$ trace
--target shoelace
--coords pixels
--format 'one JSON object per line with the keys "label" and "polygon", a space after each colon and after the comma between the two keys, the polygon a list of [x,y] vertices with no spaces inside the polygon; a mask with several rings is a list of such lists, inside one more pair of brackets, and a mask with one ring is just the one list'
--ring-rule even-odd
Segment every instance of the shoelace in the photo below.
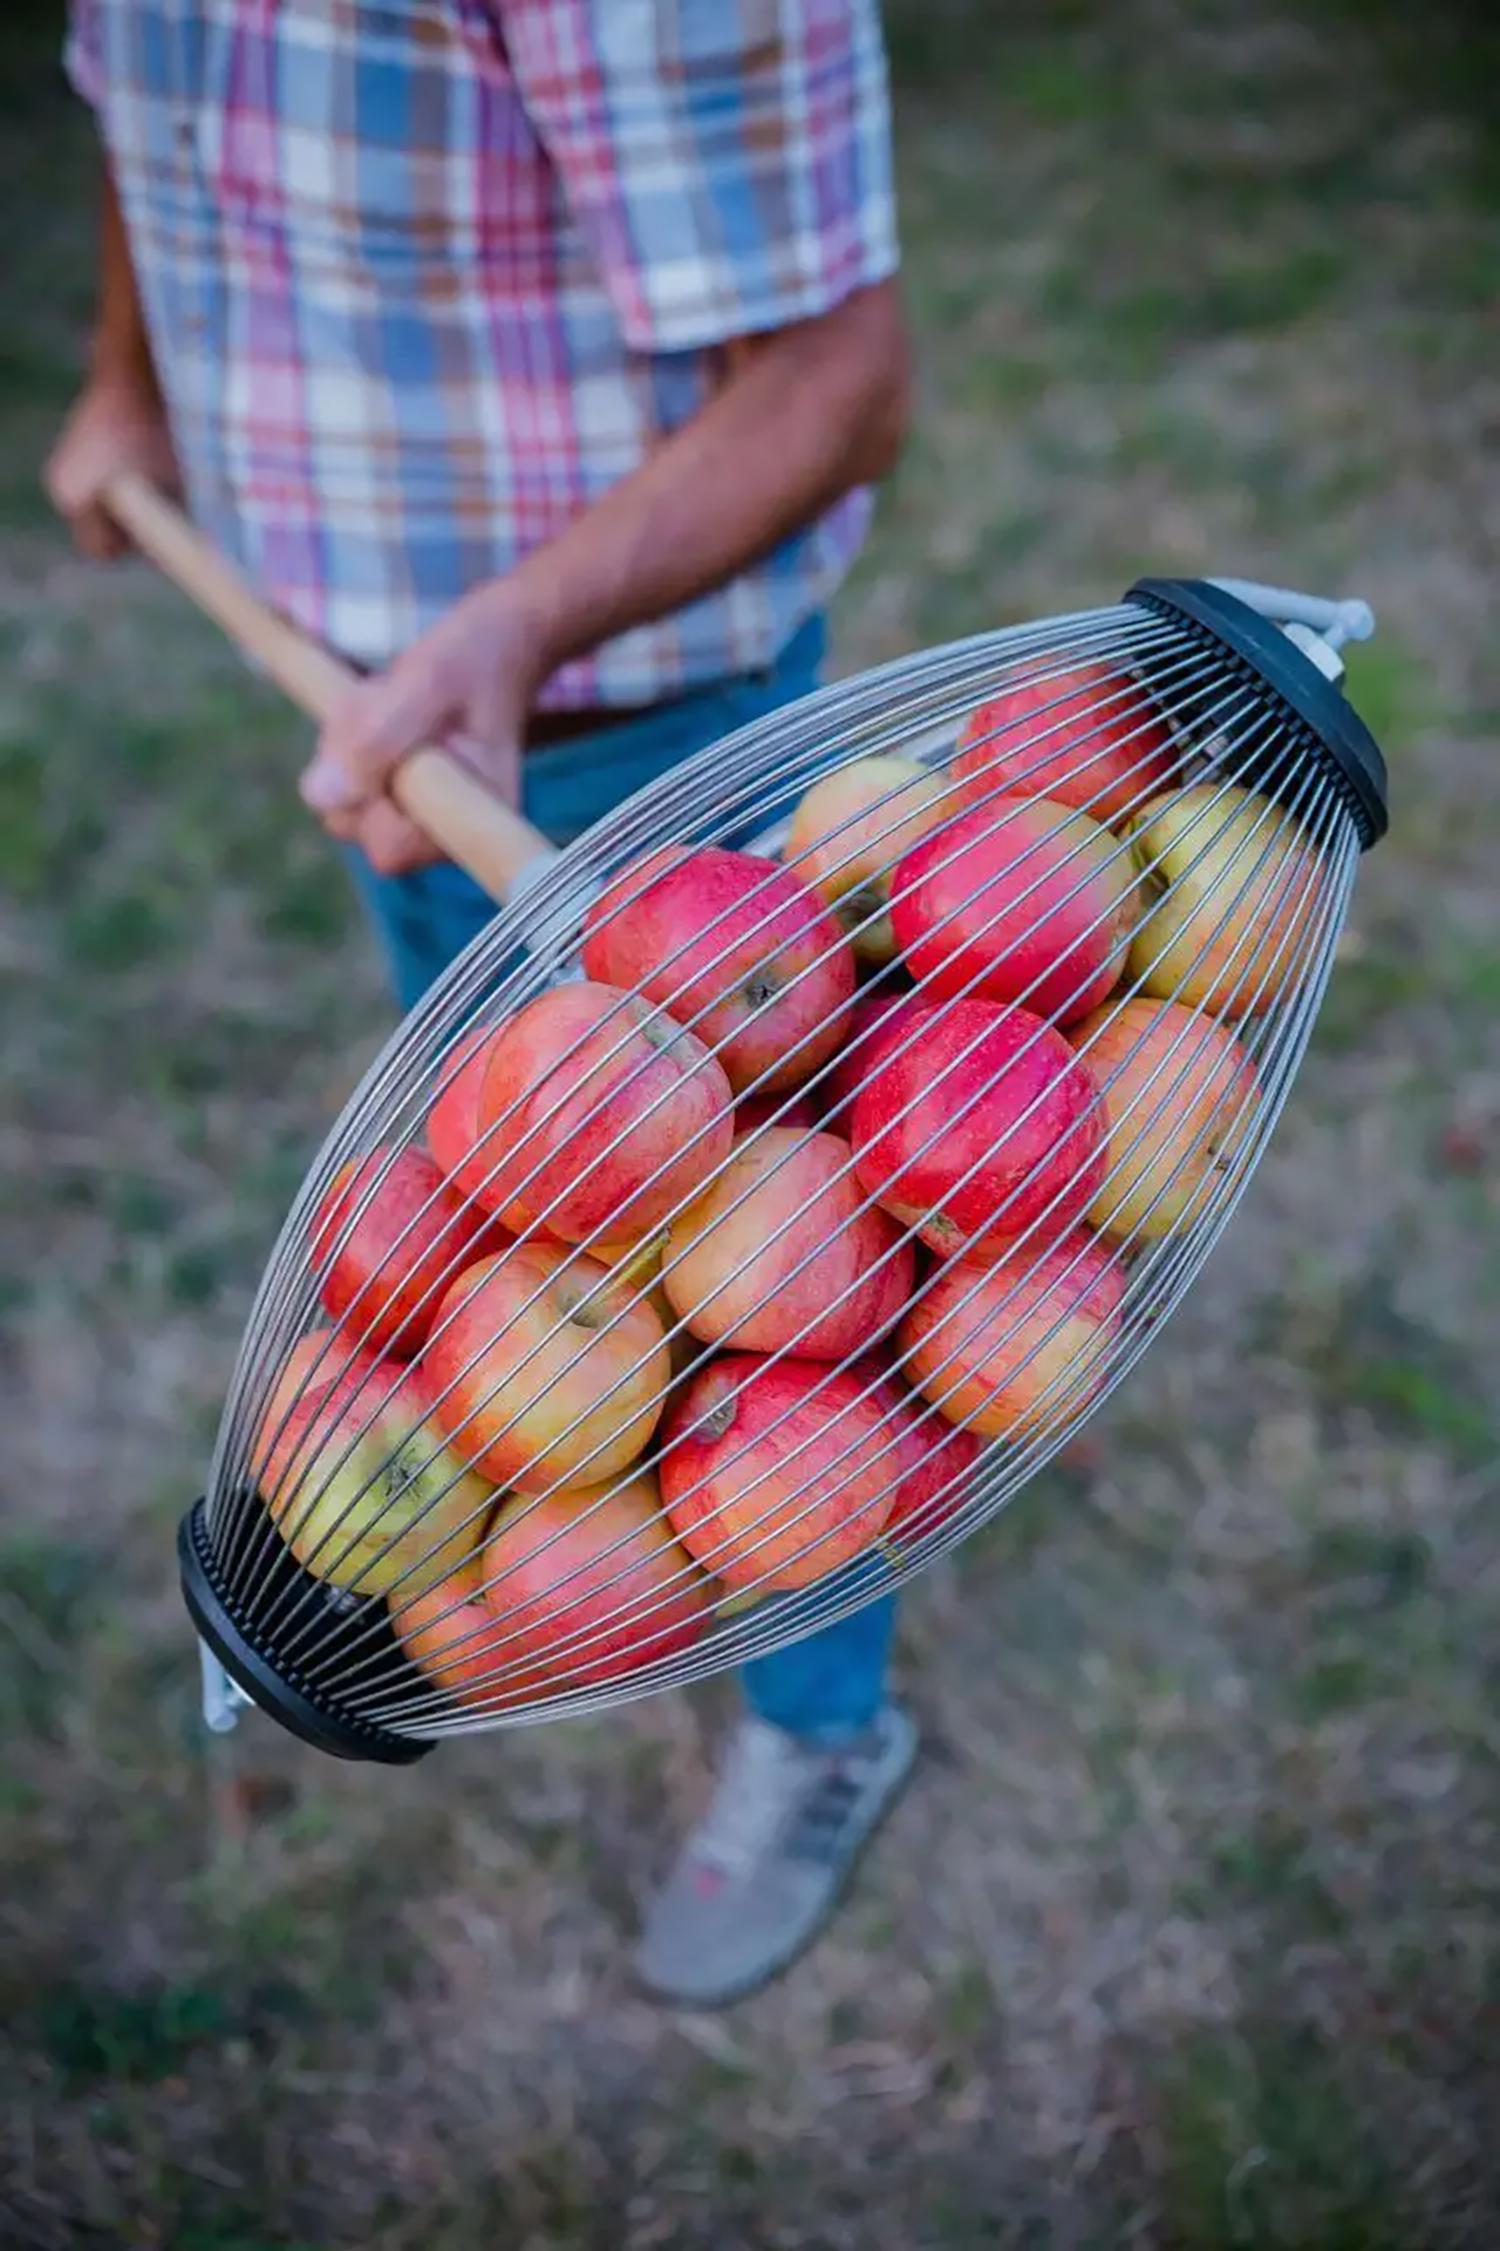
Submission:
{"label": "shoelace", "polygon": [[731,1874],[743,1874],[781,1844],[792,1857],[829,1864],[839,1856],[842,1834],[860,1796],[860,1785],[847,1762],[801,1748],[780,1731],[756,1720],[745,1720],[731,1746],[725,1769],[699,1832],[696,1856]]}

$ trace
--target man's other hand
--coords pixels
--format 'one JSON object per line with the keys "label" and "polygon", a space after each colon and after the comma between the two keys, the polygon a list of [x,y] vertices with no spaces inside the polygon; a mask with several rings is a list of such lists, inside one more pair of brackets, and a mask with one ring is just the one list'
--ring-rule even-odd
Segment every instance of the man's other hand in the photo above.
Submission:
{"label": "man's other hand", "polygon": [[134,375],[96,374],[74,403],[44,468],[43,481],[52,505],[66,521],[80,550],[95,559],[112,559],[128,549],[129,540],[105,508],[101,496],[110,479],[123,472],[137,472],[168,493],[179,490],[179,472],[161,400],[153,384]]}
{"label": "man's other hand", "polygon": [[378,873],[398,874],[438,859],[441,852],[389,794],[392,780],[407,753],[430,744],[446,747],[507,804],[519,807],[521,749],[530,703],[548,668],[537,623],[504,579],[477,587],[383,672],[351,688],[330,714],[300,786],[303,799],[332,835],[359,846]]}

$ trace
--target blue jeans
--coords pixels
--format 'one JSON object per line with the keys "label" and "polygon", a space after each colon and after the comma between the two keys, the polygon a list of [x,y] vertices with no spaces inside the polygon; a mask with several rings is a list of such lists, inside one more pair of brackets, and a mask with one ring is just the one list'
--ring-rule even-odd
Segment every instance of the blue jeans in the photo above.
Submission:
{"label": "blue jeans", "polygon": [[[660,709],[527,754],[522,771],[526,817],[557,843],[566,844],[651,780],[748,722],[814,689],[826,644],[823,619],[806,622],[769,670],[696,691]],[[828,1629],[745,1666],[743,1676],[749,1704],[762,1718],[797,1735],[828,1742],[861,1730],[876,1716],[884,1700],[886,1663],[894,1622],[894,1599],[888,1595]],[[378,876],[359,853],[348,854],[349,864],[382,946],[401,1007],[410,1010],[445,966],[493,919],[494,903],[467,874],[449,862],[397,877]]]}

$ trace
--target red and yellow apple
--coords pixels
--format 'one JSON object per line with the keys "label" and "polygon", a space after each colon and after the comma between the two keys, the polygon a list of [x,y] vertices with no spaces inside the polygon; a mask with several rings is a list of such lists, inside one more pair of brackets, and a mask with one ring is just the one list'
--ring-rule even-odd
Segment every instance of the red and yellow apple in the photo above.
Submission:
{"label": "red and yellow apple", "polygon": [[1153,996],[1204,1007],[1232,1021],[1264,1011],[1286,998],[1307,969],[1307,952],[1323,891],[1324,862],[1299,823],[1270,800],[1234,785],[1206,782],[1153,799],[1128,826],[1146,897],[1129,954],[1129,975]]}
{"label": "red and yellow apple", "polygon": [[393,1153],[381,1147],[340,1167],[316,1208],[309,1247],[322,1305],[356,1343],[408,1357],[416,1353],[433,1324],[444,1289],[474,1259],[501,1248],[506,1239],[486,1211],[455,1192],[423,1149],[408,1146]]}
{"label": "red and yellow apple", "polygon": [[952,1422],[987,1438],[1027,1439],[1076,1420],[1098,1393],[1107,1372],[1112,1348],[1120,1334],[1124,1279],[1117,1257],[1082,1230],[1040,1254],[1023,1251],[988,1268],[961,1261],[934,1278],[909,1312],[899,1335],[904,1367],[928,1399]]}
{"label": "red and yellow apple", "polygon": [[1042,798],[998,797],[987,806],[966,810],[905,855],[892,879],[891,914],[904,959],[925,997],[977,996],[1020,1003],[1060,1024],[1086,1013],[1108,994],[1122,973],[1137,908],[1136,873],[1128,848],[1086,814]]}
{"label": "red and yellow apple", "polygon": [[612,1277],[611,1269],[581,1254],[538,1242],[516,1244],[503,1256],[481,1262],[464,1273],[445,1298],[423,1361],[439,1421],[498,1484],[532,1492],[568,1482],[603,1482],[634,1461],[654,1429],[672,1371],[662,1321],[641,1291]]}
{"label": "red and yellow apple", "polygon": [[666,847],[648,854],[620,873],[588,910],[582,955],[586,975],[638,992],[661,1005],[714,1049],[737,1093],[784,1091],[806,1079],[838,1047],[856,980],[854,955],[837,923],[814,892],[787,869],[746,853],[714,847]]}
{"label": "red and yellow apple", "polygon": [[677,1536],[706,1569],[732,1589],[765,1593],[809,1585],[867,1549],[879,1534],[891,1511],[898,1471],[884,1401],[858,1370],[835,1370],[803,1360],[766,1361],[752,1354],[728,1353],[690,1381],[666,1421],[660,1475],[667,1511]]}
{"label": "red and yellow apple", "polygon": [[481,1144],[478,1117],[479,1097],[490,1049],[498,1034],[494,1027],[473,1025],[456,1041],[443,1062],[436,1096],[428,1112],[425,1130],[428,1147],[441,1172],[461,1196],[471,1195],[490,1209],[498,1198],[492,1175],[493,1159],[488,1144]]}
{"label": "red and yellow apple", "polygon": [[297,1561],[316,1577],[359,1593],[418,1592],[442,1579],[465,1559],[478,1539],[494,1493],[490,1481],[467,1467],[462,1449],[448,1449],[418,1371],[347,1345],[340,1331],[321,1328],[292,1347],[258,1427],[250,1455],[257,1486]]}
{"label": "red and yellow apple", "polygon": [[1044,798],[1085,811],[1102,824],[1112,824],[1166,784],[1178,760],[1166,720],[1138,680],[1108,663],[1058,655],[1036,659],[1033,669],[972,711],[960,732],[953,770],[971,801],[988,800],[995,792]]}
{"label": "red and yellow apple", "polygon": [[733,1133],[731,1089],[722,1068],[698,1038],[648,1001],[608,985],[581,981],[552,987],[532,1000],[503,1025],[489,1048],[476,1117],[495,1174],[493,1202],[511,1228],[576,1243],[598,1232],[610,1243],[635,1241],[656,1229],[677,1204],[695,1193],[730,1149]]}
{"label": "red and yellow apple", "polygon": [[855,1099],[851,1130],[858,1179],[884,1208],[941,1253],[988,1260],[1036,1224],[1056,1235],[1082,1216],[1100,1189],[1104,1172],[1104,1117],[1092,1077],[1059,1033],[1027,1010],[971,999],[928,1012],[900,1051],[888,1050]]}
{"label": "red and yellow apple", "polygon": [[709,1581],[673,1536],[654,1477],[642,1472],[627,1482],[503,1500],[482,1547],[445,1581],[410,1603],[393,1605],[393,1623],[409,1656],[451,1694],[496,1709],[621,1679],[691,1646],[710,1622],[712,1593]]}
{"label": "red and yellow apple", "polygon": [[1218,1168],[1242,1142],[1252,1122],[1258,1088],[1256,1069],[1240,1042],[1215,1019],[1168,1001],[1134,999],[1107,1005],[1071,1028],[1070,1040],[1098,1084],[1109,1130],[1105,1182],[1086,1216],[1091,1225],[1122,1241],[1157,1240],[1201,1213]]}
{"label": "red and yellow apple", "polygon": [[896,942],[889,915],[890,879],[897,861],[957,805],[957,795],[948,779],[905,757],[881,754],[856,759],[821,777],[801,799],[791,823],[782,858],[798,877],[814,888],[848,933],[855,952],[862,961],[884,964],[895,958]]}
{"label": "red and yellow apple", "polygon": [[804,1359],[832,1360],[863,1351],[898,1320],[912,1289],[915,1255],[893,1219],[870,1203],[852,1171],[850,1144],[834,1133],[768,1128],[736,1149],[700,1198],[670,1223],[661,1283],[675,1314],[700,1341],[765,1352],[787,1350]]}

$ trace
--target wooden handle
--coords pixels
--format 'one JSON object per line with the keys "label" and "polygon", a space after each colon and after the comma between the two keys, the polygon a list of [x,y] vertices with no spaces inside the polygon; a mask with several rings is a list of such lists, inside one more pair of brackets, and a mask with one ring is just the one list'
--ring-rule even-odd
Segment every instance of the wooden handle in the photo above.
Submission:
{"label": "wooden handle", "polygon": [[[347,664],[261,601],[172,501],[143,478],[127,472],[105,486],[103,502],[137,547],[306,713],[321,721],[357,674]],[[503,899],[525,870],[556,856],[551,843],[438,746],[413,750],[392,778],[392,794],[405,812],[494,898]]]}

